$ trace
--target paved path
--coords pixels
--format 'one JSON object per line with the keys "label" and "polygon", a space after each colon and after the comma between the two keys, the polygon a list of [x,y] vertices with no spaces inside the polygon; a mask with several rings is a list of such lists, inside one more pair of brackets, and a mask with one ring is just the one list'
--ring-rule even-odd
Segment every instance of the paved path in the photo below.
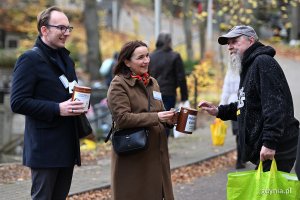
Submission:
{"label": "paved path", "polygon": [[[235,139],[231,133],[227,135],[225,145],[220,147],[216,147],[212,146],[210,133],[207,126],[197,129],[192,135],[188,135],[184,137],[175,139],[171,138],[169,142],[170,151],[171,159],[171,167],[174,168],[201,161],[224,153],[234,149],[235,147]],[[94,166],[90,166],[76,167],[71,188],[70,194],[73,194],[101,187],[107,187],[110,183],[110,159],[103,159],[99,164]],[[14,184],[4,184],[0,185],[0,200],[23,200],[30,199],[29,193],[30,189],[30,181],[21,181]],[[208,118],[208,124],[213,118]]]}
{"label": "paved path", "polygon": [[[227,175],[229,172],[233,172],[237,171],[233,168],[227,168],[216,172],[215,174],[211,174],[210,176],[201,177],[196,179],[191,183],[187,184],[176,184],[174,187],[174,195],[176,200],[197,200],[201,199],[206,200],[226,200],[226,193]],[[245,169],[242,170],[253,170],[254,166],[253,164],[248,163]]]}
{"label": "paved path", "polygon": [[296,118],[299,120],[300,120],[300,91],[299,87],[300,71],[300,61],[292,60],[282,57],[275,57],[283,69],[290,87],[291,92],[293,97],[294,109]]}

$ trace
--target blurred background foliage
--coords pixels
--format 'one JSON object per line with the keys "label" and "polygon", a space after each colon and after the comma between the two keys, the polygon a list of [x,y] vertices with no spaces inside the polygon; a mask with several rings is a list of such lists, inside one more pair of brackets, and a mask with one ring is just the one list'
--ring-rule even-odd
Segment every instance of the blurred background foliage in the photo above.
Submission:
{"label": "blurred background foliage", "polygon": [[[36,23],[36,18],[39,12],[47,7],[49,4],[49,0],[41,0],[30,3],[22,4],[17,0],[9,0],[9,1],[6,7],[0,7],[0,17],[7,30],[12,30],[23,34],[21,38],[19,48],[13,51],[8,51],[6,54],[4,50],[0,51],[0,65],[3,66],[13,66],[18,56],[33,46],[38,34]],[[75,61],[77,67],[81,67],[84,56],[87,50],[85,28],[83,24],[83,16],[81,10],[64,9],[74,29],[72,35],[67,42],[66,46],[71,52],[71,56]],[[114,32],[106,28],[104,24],[100,24],[99,29],[101,36],[99,44],[101,44],[103,58],[109,58],[115,51],[119,50],[125,41],[136,39],[134,35],[130,35],[119,32]],[[99,16],[103,15],[103,12],[99,11]]]}
{"label": "blurred background foliage", "polygon": [[[220,34],[227,31],[232,27],[239,24],[245,24],[250,25],[260,32],[261,28],[265,30],[271,30],[271,34],[264,38],[269,44],[274,45],[279,52],[285,50],[289,55],[293,54],[289,51],[297,52],[295,55],[300,55],[298,50],[299,43],[292,48],[289,46],[284,46],[283,41],[287,43],[293,39],[299,39],[299,29],[296,38],[292,36],[293,30],[298,27],[295,21],[299,22],[299,15],[295,14],[295,8],[299,10],[299,4],[300,0],[214,0],[212,10],[212,21],[214,29],[214,34]],[[221,56],[206,47],[207,43],[206,37],[207,19],[209,12],[207,8],[209,0],[162,0],[162,11],[165,17],[171,20],[177,19],[182,20],[183,25],[190,23],[193,26],[186,26],[187,29],[193,29],[198,28],[199,42],[200,49],[191,49],[188,44],[192,43],[193,37],[185,37],[185,41],[178,44],[174,45],[174,50],[180,53],[183,59],[188,78],[190,97],[194,98],[196,93],[199,99],[203,93],[215,93],[219,94],[223,79],[224,71],[224,64],[220,63],[216,58]],[[36,24],[36,16],[43,9],[53,4],[54,0],[34,0],[30,1],[6,0],[6,4],[1,4],[0,10],[1,26],[7,30],[13,30],[22,34],[19,48],[8,53],[0,49],[0,67],[12,67],[20,54],[33,46],[37,35]],[[115,51],[119,51],[124,42],[130,40],[139,39],[143,40],[144,36],[138,33],[142,24],[133,14],[131,15],[134,26],[134,32],[130,34],[114,30],[106,26],[104,19],[108,12],[101,10],[97,10],[100,19],[98,29],[100,37],[98,42],[101,47],[100,52],[102,60],[111,57]],[[66,46],[71,52],[71,56],[75,60],[77,68],[84,68],[88,46],[86,44],[87,39],[82,10],[63,8],[69,18],[74,30]],[[141,7],[145,8],[152,12],[154,8],[154,0],[119,0],[121,6],[125,6],[133,12]],[[154,42],[150,42],[150,51],[154,50]],[[216,102],[218,97],[211,95],[209,98]],[[185,30],[183,34],[189,34]]]}
{"label": "blurred background foliage", "polygon": [[187,77],[187,84],[189,91],[189,100],[195,108],[197,104],[197,103],[204,99],[211,102],[218,103],[219,99],[219,95],[221,92],[221,90],[223,82],[223,77],[221,72],[220,74],[220,65],[216,65],[216,62],[213,61],[213,55],[211,54],[207,54],[203,60],[199,63],[195,65],[193,70]]}
{"label": "blurred background foliage", "polygon": [[251,25],[257,27],[264,25],[269,25],[273,27],[277,27],[281,29],[289,29],[293,26],[291,22],[292,14],[291,9],[299,4],[299,0],[262,0],[258,1],[252,0],[218,0],[216,5],[217,7],[217,15],[219,18],[220,25],[219,23],[220,30],[225,31],[236,25],[241,24]]}

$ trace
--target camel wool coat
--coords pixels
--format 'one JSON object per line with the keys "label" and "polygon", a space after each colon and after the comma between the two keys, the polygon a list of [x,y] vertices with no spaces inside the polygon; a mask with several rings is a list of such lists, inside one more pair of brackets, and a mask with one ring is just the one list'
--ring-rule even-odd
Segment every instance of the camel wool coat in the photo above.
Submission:
{"label": "camel wool coat", "polygon": [[[146,88],[141,81],[125,75],[116,75],[112,81],[108,91],[108,105],[117,129],[122,129],[138,127],[147,127],[149,130],[149,145],[147,149],[130,155],[118,155],[112,150],[111,176],[112,185],[112,200],[163,200],[174,200],[173,194],[170,169],[168,147],[164,124],[160,122],[157,113],[165,110],[161,98],[159,98],[159,87],[157,81],[151,77],[149,83]],[[150,111],[148,111],[148,94],[150,98]]]}

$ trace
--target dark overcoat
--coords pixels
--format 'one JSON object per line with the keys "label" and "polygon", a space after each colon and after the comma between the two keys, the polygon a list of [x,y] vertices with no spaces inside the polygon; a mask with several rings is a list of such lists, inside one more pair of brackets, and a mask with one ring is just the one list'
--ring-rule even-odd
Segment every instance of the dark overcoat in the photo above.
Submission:
{"label": "dark overcoat", "polygon": [[[157,82],[154,78],[150,78],[150,82],[146,88],[141,81],[122,75],[116,75],[113,80],[108,91],[108,105],[116,125],[116,129],[123,129],[137,127],[146,127],[150,129],[149,138],[149,146],[147,150],[139,152],[133,155],[119,156],[112,150],[112,194],[114,200],[161,200],[164,194],[166,200],[170,200],[174,199],[173,195],[171,179],[169,157],[166,133],[164,125],[159,120],[157,112],[164,110],[162,101],[154,98],[153,91],[159,92],[159,87]],[[148,111],[148,95],[150,98],[150,111]]]}
{"label": "dark overcoat", "polygon": [[[14,68],[11,95],[11,107],[13,112],[25,115],[26,117],[24,139],[23,164],[29,167],[37,168],[60,167],[70,167],[80,163],[80,154],[78,134],[76,134],[75,125],[75,117],[64,117],[60,115],[59,103],[68,100],[71,96],[58,77],[64,73],[69,82],[77,80],[75,72],[74,63],[69,56],[69,51],[63,48],[58,50],[52,49],[42,42],[41,38],[38,36],[35,46],[39,48],[50,61],[51,66],[33,50],[29,50],[20,56],[17,61]],[[60,56],[60,61],[57,60],[57,56]]]}

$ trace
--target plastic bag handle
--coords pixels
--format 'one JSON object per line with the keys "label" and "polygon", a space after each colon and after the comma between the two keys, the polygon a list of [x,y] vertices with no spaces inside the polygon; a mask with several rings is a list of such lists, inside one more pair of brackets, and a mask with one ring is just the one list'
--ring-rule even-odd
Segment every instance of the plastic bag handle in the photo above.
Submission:
{"label": "plastic bag handle", "polygon": [[[272,161],[271,167],[270,170],[271,177],[274,177],[277,171],[277,165],[275,159],[275,157]],[[263,173],[263,166],[262,161],[260,161],[256,174],[256,179],[260,179],[261,173]]]}

